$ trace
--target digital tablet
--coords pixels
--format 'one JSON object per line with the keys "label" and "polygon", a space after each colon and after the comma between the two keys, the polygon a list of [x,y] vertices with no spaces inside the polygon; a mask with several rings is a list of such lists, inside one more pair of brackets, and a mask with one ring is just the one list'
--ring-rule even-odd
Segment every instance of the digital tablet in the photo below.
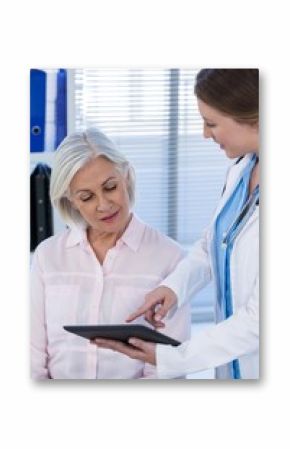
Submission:
{"label": "digital tablet", "polygon": [[127,325],[84,325],[78,326],[76,325],[64,326],[65,330],[90,340],[97,338],[105,338],[124,342],[128,342],[129,338],[134,337],[151,342],[177,346],[182,343],[148,327],[143,325],[132,325]]}

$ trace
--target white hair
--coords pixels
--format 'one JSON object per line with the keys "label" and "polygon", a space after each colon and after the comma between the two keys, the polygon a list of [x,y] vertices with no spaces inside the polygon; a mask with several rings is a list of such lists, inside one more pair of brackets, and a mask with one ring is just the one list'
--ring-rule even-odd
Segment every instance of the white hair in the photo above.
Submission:
{"label": "white hair", "polygon": [[69,198],[69,187],[73,177],[80,169],[90,161],[101,156],[114,164],[121,174],[127,177],[127,187],[130,204],[132,208],[135,198],[135,174],[134,169],[124,155],[120,153],[115,144],[106,135],[96,128],[90,128],[82,132],[76,132],[71,134],[64,139],[57,149],[55,156],[54,164],[51,175],[50,186],[50,196],[52,204],[56,207],[66,224],[83,225],[87,225],[79,212],[73,207]]}

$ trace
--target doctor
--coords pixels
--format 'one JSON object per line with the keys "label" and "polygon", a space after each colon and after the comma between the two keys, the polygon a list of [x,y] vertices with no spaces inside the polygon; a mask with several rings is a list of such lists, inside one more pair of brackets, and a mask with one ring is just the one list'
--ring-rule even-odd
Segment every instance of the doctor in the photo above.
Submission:
{"label": "doctor", "polygon": [[204,121],[204,137],[213,139],[230,159],[236,159],[229,171],[222,196],[213,219],[201,239],[195,243],[190,253],[162,283],[145,297],[145,303],[127,319],[131,321],[144,313],[147,320],[157,328],[164,327],[163,318],[179,307],[213,279],[215,287],[215,311],[216,325],[202,331],[196,336],[177,347],[154,344],[131,338],[129,346],[115,341],[96,340],[97,345],[119,351],[131,357],[156,365],[158,378],[171,378],[215,367],[216,378],[225,379],[257,379],[259,375],[259,136],[258,119],[259,75],[257,69],[203,69],[198,73],[195,88],[200,113]]}

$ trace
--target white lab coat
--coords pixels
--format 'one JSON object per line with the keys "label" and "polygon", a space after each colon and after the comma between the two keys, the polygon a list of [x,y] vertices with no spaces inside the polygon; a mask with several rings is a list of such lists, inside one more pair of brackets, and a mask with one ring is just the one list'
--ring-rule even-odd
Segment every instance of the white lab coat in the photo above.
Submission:
{"label": "white lab coat", "polygon": [[[229,372],[225,364],[238,357],[242,379],[257,379],[259,375],[259,206],[255,210],[235,240],[230,261],[232,296],[233,300],[233,315],[217,324],[202,331],[193,338],[176,348],[163,345],[157,345],[157,372],[159,378],[171,378],[212,368],[216,368],[216,378],[229,378]],[[162,284],[170,288],[177,294],[179,305],[188,300],[211,280],[214,276],[212,250],[214,225],[217,215],[231,194],[242,171],[248,163],[252,155],[247,155],[241,161],[230,168],[224,193],[217,208],[212,222],[200,240],[196,242],[187,257],[181,261],[173,273],[166,278]],[[216,316],[218,311],[216,306]]]}

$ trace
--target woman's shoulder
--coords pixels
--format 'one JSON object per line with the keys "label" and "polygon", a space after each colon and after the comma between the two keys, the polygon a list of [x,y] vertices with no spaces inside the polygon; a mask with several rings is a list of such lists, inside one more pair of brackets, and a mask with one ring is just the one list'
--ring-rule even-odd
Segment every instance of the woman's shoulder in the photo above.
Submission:
{"label": "woman's shoulder", "polygon": [[65,245],[69,236],[71,232],[69,228],[66,228],[66,229],[59,232],[54,235],[49,237],[45,239],[36,247],[35,252],[40,254],[48,252],[53,251],[57,248]]}
{"label": "woman's shoulder", "polygon": [[145,224],[145,226],[141,245],[139,251],[139,255],[144,260],[150,261],[150,264],[156,271],[161,273],[161,278],[166,277],[175,267],[180,260],[185,257],[186,253],[185,249],[176,241],[150,225]]}
{"label": "woman's shoulder", "polygon": [[184,251],[180,244],[172,238],[167,235],[163,233],[159,230],[147,224],[144,224],[145,228],[144,237],[143,241],[145,245],[149,245],[157,249],[162,249],[166,248],[169,251],[174,252],[183,253]]}

